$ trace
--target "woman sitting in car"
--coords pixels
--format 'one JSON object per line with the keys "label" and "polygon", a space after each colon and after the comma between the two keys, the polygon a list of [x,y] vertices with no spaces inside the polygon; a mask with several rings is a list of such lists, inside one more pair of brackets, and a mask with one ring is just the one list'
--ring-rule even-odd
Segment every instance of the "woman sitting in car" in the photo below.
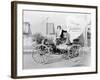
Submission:
{"label": "woman sitting in car", "polygon": [[62,29],[60,25],[58,26],[57,26],[56,39],[56,45],[59,45],[64,43],[65,44],[70,44],[70,36],[68,32]]}

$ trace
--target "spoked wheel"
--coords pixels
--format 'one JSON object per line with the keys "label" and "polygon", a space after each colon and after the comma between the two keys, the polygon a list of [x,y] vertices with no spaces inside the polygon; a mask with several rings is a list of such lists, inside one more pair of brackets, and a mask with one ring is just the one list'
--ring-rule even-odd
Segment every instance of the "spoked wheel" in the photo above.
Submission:
{"label": "spoked wheel", "polygon": [[44,64],[48,63],[48,58],[50,54],[49,55],[49,51],[48,47],[47,47],[44,45],[39,45],[37,50],[35,51],[34,52],[32,55],[33,58],[36,63],[39,63]]}
{"label": "spoked wheel", "polygon": [[69,58],[71,58],[78,57],[80,52],[80,47],[82,46],[78,45],[72,45],[68,52],[69,54]]}

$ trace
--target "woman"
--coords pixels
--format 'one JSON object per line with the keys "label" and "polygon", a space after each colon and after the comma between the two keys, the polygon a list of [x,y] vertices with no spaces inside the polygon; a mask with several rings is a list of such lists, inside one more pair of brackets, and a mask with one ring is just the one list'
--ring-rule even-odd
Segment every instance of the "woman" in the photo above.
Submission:
{"label": "woman", "polygon": [[62,34],[64,30],[63,31],[60,25],[57,26],[56,37],[56,45],[62,44],[61,43]]}
{"label": "woman", "polygon": [[56,37],[56,38],[60,38],[63,30],[62,29],[60,25],[58,27],[57,25]]}

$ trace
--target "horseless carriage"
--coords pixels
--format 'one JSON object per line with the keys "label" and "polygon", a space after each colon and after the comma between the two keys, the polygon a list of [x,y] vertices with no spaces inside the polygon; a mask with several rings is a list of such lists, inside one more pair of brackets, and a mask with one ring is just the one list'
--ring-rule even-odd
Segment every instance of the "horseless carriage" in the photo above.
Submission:
{"label": "horseless carriage", "polygon": [[57,56],[61,55],[63,59],[68,60],[72,59],[73,58],[78,57],[80,54],[80,50],[81,46],[80,43],[73,43],[75,42],[68,44],[62,44],[58,45],[54,43],[56,42],[51,41],[51,43],[49,39],[44,39],[40,41],[42,42],[41,43],[36,45],[36,46],[33,47],[33,52],[32,56],[35,62],[37,63],[44,64],[48,64],[48,60],[51,55],[59,55]]}

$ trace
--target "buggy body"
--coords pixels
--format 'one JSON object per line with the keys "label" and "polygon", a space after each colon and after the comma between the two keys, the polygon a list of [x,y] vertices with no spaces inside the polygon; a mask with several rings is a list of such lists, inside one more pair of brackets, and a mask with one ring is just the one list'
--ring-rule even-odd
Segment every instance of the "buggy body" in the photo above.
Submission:
{"label": "buggy body", "polygon": [[35,62],[43,64],[47,64],[50,56],[53,55],[59,55],[57,56],[62,55],[62,58],[66,60],[70,60],[71,59],[79,56],[79,54],[81,46],[80,44],[71,43],[69,44],[60,44],[58,45],[54,43],[56,42],[52,41],[50,43],[49,39],[45,38],[47,39],[43,39],[41,42],[41,44],[38,44],[34,47],[32,56]]}

